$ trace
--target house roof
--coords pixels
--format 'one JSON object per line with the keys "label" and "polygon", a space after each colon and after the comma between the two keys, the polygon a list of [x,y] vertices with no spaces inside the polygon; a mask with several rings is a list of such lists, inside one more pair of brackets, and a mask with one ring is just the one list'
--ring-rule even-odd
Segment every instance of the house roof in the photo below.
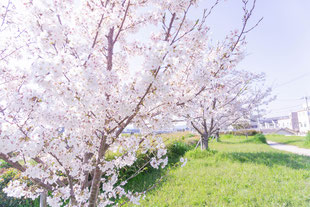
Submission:
{"label": "house roof", "polygon": [[281,131],[283,131],[293,135],[295,135],[297,132],[293,130],[286,128],[281,128],[279,129],[261,129],[262,133],[267,134],[276,134],[280,132]]}

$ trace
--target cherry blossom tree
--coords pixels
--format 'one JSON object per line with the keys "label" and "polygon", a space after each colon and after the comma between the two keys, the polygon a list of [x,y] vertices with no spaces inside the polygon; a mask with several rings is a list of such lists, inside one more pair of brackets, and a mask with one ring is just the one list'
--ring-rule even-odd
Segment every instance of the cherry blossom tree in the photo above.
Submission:
{"label": "cherry blossom tree", "polygon": [[[202,149],[208,149],[209,137],[218,133],[220,129],[225,129],[238,121],[242,119],[248,119],[253,112],[258,106],[268,104],[272,99],[270,96],[271,88],[266,89],[256,88],[258,84],[262,84],[264,80],[264,75],[257,75],[246,72],[246,73],[238,71],[231,79],[226,79],[229,81],[223,85],[213,88],[214,96],[210,99],[199,99],[200,107],[198,107],[198,112],[197,116],[191,119],[191,124],[201,136],[201,145]],[[225,94],[224,96],[220,94]]]}
{"label": "cherry blossom tree", "polygon": [[[116,199],[126,197],[133,203],[137,203],[141,194],[123,190],[128,180],[119,180],[119,170],[125,167],[133,165],[137,158],[137,153],[154,152],[149,164],[156,168],[167,165],[166,149],[160,137],[148,136],[156,128],[166,127],[175,111],[175,88],[187,66],[183,64],[198,60],[199,56],[190,55],[201,51],[201,57],[211,54],[204,52],[207,46],[209,28],[205,25],[206,19],[214,7],[204,11],[199,18],[193,20],[188,18],[188,12],[200,2],[193,0],[97,0],[70,0],[66,1],[48,0],[33,0],[17,1],[7,0],[0,3],[1,8],[0,75],[0,157],[21,172],[19,179],[12,181],[6,189],[8,196],[34,198],[45,192],[49,206],[59,206],[69,200],[68,206],[104,206],[113,204]],[[142,129],[142,136],[123,136],[122,133],[129,124],[133,124]],[[197,75],[198,82],[202,80]]]}
{"label": "cherry blossom tree", "polygon": [[[269,88],[265,89],[261,86],[264,84],[264,74],[256,74],[245,71],[236,70],[232,68],[224,70],[218,72],[216,76],[214,72],[205,70],[205,68],[199,68],[205,72],[210,73],[205,78],[205,83],[198,83],[196,78],[192,79],[194,77],[188,77],[186,81],[182,84],[186,85],[191,83],[191,90],[186,87],[178,87],[179,94],[177,96],[183,98],[177,98],[177,105],[179,109],[178,117],[183,117],[188,123],[188,125],[193,127],[201,137],[201,141],[200,139],[202,149],[208,149],[209,137],[215,135],[217,137],[220,129],[225,129],[241,119],[247,119],[258,106],[267,104],[273,99],[270,97],[271,89]],[[198,72],[196,68],[193,68],[193,73]]]}
{"label": "cherry blossom tree", "polygon": [[197,41],[196,50],[191,53],[191,59],[184,60],[183,70],[178,75],[178,84],[174,87],[176,104],[178,113],[178,117],[182,117],[201,135],[201,145],[202,149],[208,149],[208,141],[210,136],[218,134],[219,130],[228,126],[240,119],[248,117],[256,106],[267,103],[272,99],[268,99],[271,91],[270,88],[264,89],[259,87],[264,81],[264,74],[256,74],[236,69],[238,64],[244,57],[246,43],[245,38],[246,34],[255,28],[262,19],[261,19],[252,27],[248,27],[248,22],[254,10],[256,1],[253,1],[251,6],[249,6],[249,1],[242,1],[244,6],[243,26],[240,31],[234,31],[223,40],[216,45],[210,45],[209,42],[202,43]]}

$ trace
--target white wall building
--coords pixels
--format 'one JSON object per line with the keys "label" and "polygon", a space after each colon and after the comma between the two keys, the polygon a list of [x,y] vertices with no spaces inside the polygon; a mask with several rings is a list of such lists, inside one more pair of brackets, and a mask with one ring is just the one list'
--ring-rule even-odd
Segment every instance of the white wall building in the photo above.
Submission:
{"label": "white wall building", "polygon": [[297,112],[298,117],[299,131],[302,133],[308,133],[306,132],[310,131],[310,112],[306,110],[302,110]]}
{"label": "white wall building", "polygon": [[261,129],[287,129],[292,130],[296,132],[297,132],[301,131],[299,129],[298,112],[293,112],[288,116],[277,117],[261,119],[259,125],[258,123],[258,128]]}
{"label": "white wall building", "polygon": [[[260,119],[256,121],[256,124],[253,124],[252,125],[253,128],[264,129],[272,129],[276,128],[277,122],[275,119],[276,118],[262,118],[264,119]],[[256,128],[255,126],[256,125]]]}
{"label": "white wall building", "polygon": [[277,128],[287,128],[293,130],[297,132],[299,131],[299,127],[298,114],[297,112],[292,112],[289,116],[281,117],[277,120]]}
{"label": "white wall building", "polygon": [[259,128],[264,129],[288,129],[292,130],[301,134],[305,134],[310,131],[310,112],[305,109],[296,112],[292,112],[289,116],[277,117],[265,119],[260,120]]}
{"label": "white wall building", "polygon": [[293,133],[297,134],[304,135],[309,132],[310,132],[310,109],[307,110],[307,107],[303,107],[305,108],[301,110],[296,112],[292,112],[287,116],[278,117],[266,118],[262,118],[253,115],[249,121],[250,127],[250,128],[255,129],[262,130],[269,130],[273,131],[277,130],[278,134],[280,129],[285,129],[286,131],[290,131]]}
{"label": "white wall building", "polygon": [[290,116],[286,116],[288,117],[283,117],[278,120],[277,128],[287,128],[292,129],[292,121]]}

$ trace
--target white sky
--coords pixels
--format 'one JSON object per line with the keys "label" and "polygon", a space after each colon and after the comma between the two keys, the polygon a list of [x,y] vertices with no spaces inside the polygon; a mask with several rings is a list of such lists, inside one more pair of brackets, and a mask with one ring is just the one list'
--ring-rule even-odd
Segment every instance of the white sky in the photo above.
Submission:
{"label": "white sky", "polygon": [[[254,25],[262,16],[264,19],[260,25],[248,35],[247,57],[239,66],[240,69],[245,69],[254,72],[264,72],[267,76],[267,84],[273,87],[273,94],[278,96],[277,100],[269,104],[267,116],[274,116],[287,115],[289,112],[301,109],[306,100],[300,99],[305,96],[310,96],[310,11],[310,0],[257,0],[256,10],[251,20]],[[223,0],[214,11],[207,21],[207,23],[211,28],[213,40],[220,40],[233,29],[240,28],[242,24],[241,20],[242,16],[242,7],[241,0]],[[209,8],[215,0],[202,0],[202,5],[190,14],[192,18],[204,8]]]}
{"label": "white sky", "polygon": [[[257,0],[257,5],[252,20],[253,24],[263,16],[264,19],[258,27],[249,34],[247,39],[248,43],[247,51],[248,55],[245,59],[239,66],[240,69],[244,69],[255,72],[264,72],[267,76],[267,84],[273,87],[273,95],[277,95],[277,99],[268,106],[268,110],[267,117],[285,115],[292,111],[299,110],[306,101],[300,98],[307,95],[310,96],[310,0]],[[212,29],[214,39],[218,38],[220,39],[232,29],[241,27],[242,9],[241,0],[228,0],[221,3],[210,17],[208,22]],[[198,9],[210,5],[211,1],[203,1],[202,6]]]}

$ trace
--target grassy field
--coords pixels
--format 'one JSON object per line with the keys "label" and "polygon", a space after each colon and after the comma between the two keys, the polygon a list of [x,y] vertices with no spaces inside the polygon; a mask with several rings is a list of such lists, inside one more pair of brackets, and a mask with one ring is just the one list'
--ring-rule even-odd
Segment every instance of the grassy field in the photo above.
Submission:
{"label": "grassy field", "polygon": [[[251,142],[252,139],[238,138],[222,139],[222,143],[211,143],[211,151],[191,150],[184,155],[188,158],[188,163],[183,168],[179,167],[171,169],[167,174],[166,178],[155,188],[147,194],[145,199],[141,201],[141,206],[217,206],[299,206],[310,206],[310,158],[282,152],[272,149],[268,145],[255,143]],[[151,172],[145,176],[152,180],[159,176]],[[145,180],[141,182],[136,183],[136,188],[149,182]]]}
{"label": "grassy field", "polygon": [[[141,206],[161,207],[168,206],[174,207],[201,206],[212,206],[217,207],[232,206],[240,207],[245,206],[249,207],[253,206],[272,207],[297,207],[310,206],[310,158],[280,151],[271,148],[266,144],[260,143],[252,137],[246,138],[241,136],[235,137],[226,135],[221,137],[221,142],[218,143],[214,141],[210,143],[211,150],[207,151],[202,151],[199,149],[194,150],[198,137],[193,134],[185,132],[179,133],[161,135],[166,142],[168,150],[169,162],[168,167],[162,170],[149,169],[128,182],[127,189],[140,192],[145,190],[150,189],[147,193],[145,199],[141,200]],[[300,137],[268,136],[268,139],[289,144],[304,143],[305,138]],[[178,162],[181,156],[187,157],[188,161],[184,167],[180,167]],[[27,206],[23,204],[19,206]],[[127,204],[123,206],[131,206]]]}
{"label": "grassy field", "polygon": [[285,144],[294,145],[302,148],[306,148],[310,149],[310,144],[305,142],[306,141],[306,137],[302,136],[293,136],[275,135],[266,135],[267,140],[273,141]]}
{"label": "grassy field", "polygon": [[[174,165],[178,162],[181,156],[183,156],[186,151],[190,150],[194,146],[198,139],[197,135],[187,132],[178,132],[171,134],[163,134],[157,135],[162,137],[168,149],[169,161],[169,165],[170,167]],[[2,189],[5,188],[8,183],[17,173],[17,171],[11,168],[8,164],[1,160],[0,161],[0,207],[39,207],[39,198],[34,201],[27,199],[17,199],[6,196]],[[129,182],[128,188],[133,189],[137,191],[142,191],[153,186],[157,179],[161,177],[167,170],[157,170],[147,166],[148,170]],[[141,166],[136,166],[125,170],[120,177],[124,176],[124,174],[129,176],[135,172]],[[145,162],[142,158],[143,165]],[[153,175],[150,178],[149,174]]]}

